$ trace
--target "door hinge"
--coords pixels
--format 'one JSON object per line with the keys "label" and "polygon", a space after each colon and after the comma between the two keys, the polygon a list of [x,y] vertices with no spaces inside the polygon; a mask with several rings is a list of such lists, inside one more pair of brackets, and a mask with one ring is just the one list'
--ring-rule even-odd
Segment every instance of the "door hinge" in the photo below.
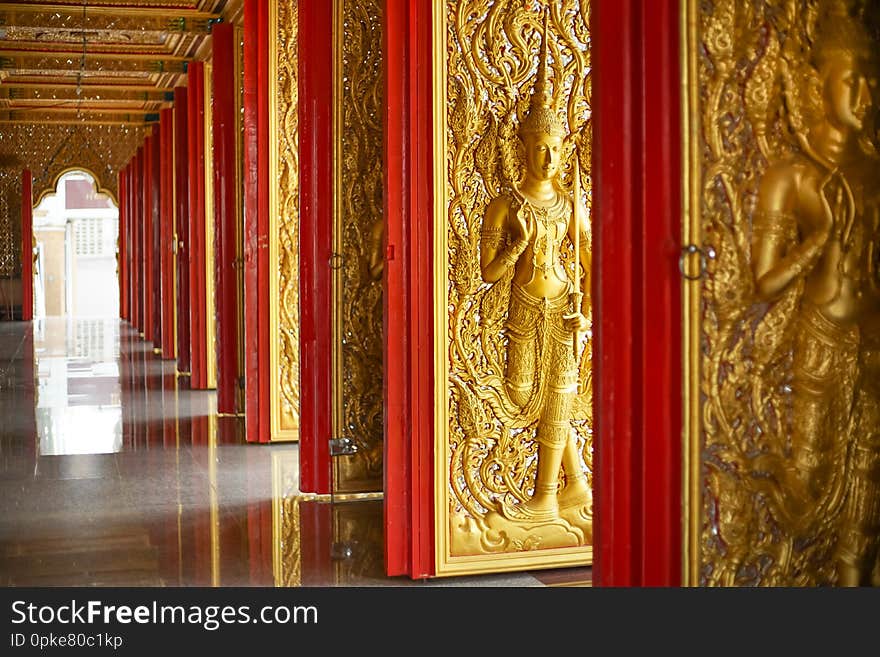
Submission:
{"label": "door hinge", "polygon": [[344,437],[329,440],[331,456],[342,456],[355,454],[358,450],[357,444],[353,442],[350,438]]}

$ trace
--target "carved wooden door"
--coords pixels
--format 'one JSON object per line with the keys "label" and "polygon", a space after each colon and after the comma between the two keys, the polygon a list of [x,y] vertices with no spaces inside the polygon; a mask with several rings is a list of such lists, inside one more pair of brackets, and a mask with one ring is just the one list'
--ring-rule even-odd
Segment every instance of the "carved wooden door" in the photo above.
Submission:
{"label": "carved wooden door", "polygon": [[333,38],[335,58],[333,65],[333,137],[335,150],[333,180],[333,253],[329,264],[332,271],[332,394],[331,481],[333,495],[381,493],[383,482],[383,306],[384,224],[382,123],[384,115],[383,65],[383,3],[379,0],[336,0],[333,4]]}
{"label": "carved wooden door", "polygon": [[689,153],[686,229],[693,247],[687,251],[686,318],[686,377],[689,497],[687,580],[699,585],[880,585],[880,491],[875,474],[880,463],[878,368],[878,229],[880,202],[877,195],[876,68],[880,18],[872,2],[735,2],[727,0],[709,5],[688,1],[687,49]]}

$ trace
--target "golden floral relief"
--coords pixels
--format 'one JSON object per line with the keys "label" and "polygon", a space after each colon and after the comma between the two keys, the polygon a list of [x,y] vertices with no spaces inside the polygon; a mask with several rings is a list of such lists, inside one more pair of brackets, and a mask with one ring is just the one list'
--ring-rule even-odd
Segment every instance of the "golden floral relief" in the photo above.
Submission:
{"label": "golden floral relief", "polygon": [[592,469],[590,249],[590,142],[588,2],[544,2],[475,1],[446,3],[447,115],[447,337],[449,393],[447,462],[449,554],[455,556],[585,547],[592,543]]}
{"label": "golden floral relief", "polygon": [[278,131],[269,138],[279,139],[277,175],[277,206],[274,210],[278,217],[278,268],[279,286],[278,319],[279,361],[280,397],[279,401],[280,425],[281,430],[299,429],[299,343],[298,288],[299,284],[298,231],[299,208],[297,88],[297,2],[279,2],[277,26],[277,70],[276,93],[277,111],[276,116]]}
{"label": "golden floral relief", "polygon": [[698,60],[700,142],[700,228],[705,246],[716,254],[704,282],[701,309],[702,512],[703,518],[699,583],[723,585],[773,585],[880,584],[877,555],[880,520],[880,443],[876,421],[880,400],[876,393],[877,345],[880,341],[877,263],[880,240],[879,156],[876,148],[878,15],[866,2],[838,0],[798,0],[741,3],[721,0],[700,8],[698,28],[702,46]]}
{"label": "golden floral relief", "polygon": [[383,306],[381,286],[383,206],[383,168],[382,127],[384,100],[382,71],[383,3],[378,0],[340,0],[338,8],[341,13],[341,80],[338,88],[342,96],[337,102],[341,132],[337,137],[339,151],[336,236],[337,247],[343,255],[335,283],[339,306],[337,336],[341,364],[340,380],[334,383],[340,388],[341,415],[338,435],[351,440],[358,448],[354,455],[340,457],[334,461],[337,492],[368,492],[382,490],[383,462]]}

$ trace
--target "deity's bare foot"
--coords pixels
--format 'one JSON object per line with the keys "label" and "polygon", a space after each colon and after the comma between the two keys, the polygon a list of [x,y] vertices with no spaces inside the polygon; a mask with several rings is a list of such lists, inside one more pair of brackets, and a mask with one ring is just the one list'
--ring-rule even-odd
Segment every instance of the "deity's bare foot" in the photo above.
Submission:
{"label": "deity's bare foot", "polygon": [[534,497],[520,504],[511,504],[504,502],[500,502],[498,511],[509,520],[527,522],[538,522],[558,518],[559,514],[559,509],[558,504],[555,496],[545,496],[541,498]]}
{"label": "deity's bare foot", "polygon": [[591,490],[587,483],[586,476],[583,475],[575,478],[563,488],[559,495],[558,503],[561,510],[586,506],[592,507],[592,497]]}

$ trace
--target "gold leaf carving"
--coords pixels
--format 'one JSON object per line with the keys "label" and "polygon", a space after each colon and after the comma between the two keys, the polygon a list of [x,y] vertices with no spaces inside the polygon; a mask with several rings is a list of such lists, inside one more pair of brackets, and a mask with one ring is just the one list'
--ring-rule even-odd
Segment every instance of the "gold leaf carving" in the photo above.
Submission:
{"label": "gold leaf carving", "polygon": [[338,461],[339,490],[380,490],[383,471],[383,327],[382,285],[371,268],[371,254],[382,246],[373,243],[383,224],[383,166],[382,127],[384,100],[382,70],[383,3],[378,0],[356,1],[342,0],[342,82],[340,147],[342,158],[337,189],[342,258],[341,283],[341,302],[342,418],[341,435],[349,438],[359,447],[356,454]]}
{"label": "gold leaf carving", "polygon": [[[489,201],[510,194],[522,180],[525,170],[524,149],[518,131],[529,110],[543,43],[547,46],[548,77],[554,81],[553,102],[568,135],[563,141],[558,182],[564,193],[570,193],[573,183],[575,145],[580,156],[582,203],[590,209],[590,70],[589,3],[583,0],[523,3],[515,0],[447,0],[446,5],[446,168],[447,294],[444,307],[448,308],[447,357],[450,390],[448,404],[448,524],[450,555],[462,556],[590,545],[591,519],[559,515],[529,523],[504,518],[497,510],[519,505],[533,497],[540,444],[535,439],[542,395],[537,395],[523,408],[510,399],[504,383],[508,348],[506,323],[511,301],[512,268],[495,283],[485,283],[481,275],[481,239],[497,241],[499,249],[510,243],[507,236],[481,230]],[[592,412],[589,404],[591,359],[587,335],[581,334],[580,386],[573,407],[564,423],[562,441],[572,437],[580,459],[587,465],[586,480],[592,482]],[[573,271],[572,248],[566,239],[560,255],[568,271]],[[548,363],[542,366],[563,371],[563,362]],[[543,36],[545,14],[547,18],[546,42]]]}
{"label": "gold leaf carving", "polygon": [[298,289],[299,283],[298,230],[299,206],[297,88],[297,1],[278,3],[277,89],[276,93],[278,133],[269,139],[279,139],[277,176],[278,196],[278,230],[279,260],[278,269],[279,291],[279,361],[281,430],[299,428],[299,340]]}
{"label": "gold leaf carving", "polygon": [[[699,225],[704,249],[715,255],[701,284],[700,325],[701,497],[702,523],[697,580],[703,585],[818,585],[880,582],[877,560],[880,531],[880,498],[875,473],[880,463],[876,426],[880,397],[872,387],[878,330],[876,270],[878,197],[876,183],[880,165],[870,139],[855,123],[838,133],[841,150],[830,149],[825,127],[848,101],[854,113],[864,111],[873,72],[849,56],[877,51],[878,24],[865,3],[828,0],[781,0],[739,3],[723,0],[698,4],[697,63],[699,141]],[[834,83],[834,69],[852,73],[854,94],[846,97]],[[830,225],[816,232],[814,220]],[[865,117],[876,111],[875,97]]]}

